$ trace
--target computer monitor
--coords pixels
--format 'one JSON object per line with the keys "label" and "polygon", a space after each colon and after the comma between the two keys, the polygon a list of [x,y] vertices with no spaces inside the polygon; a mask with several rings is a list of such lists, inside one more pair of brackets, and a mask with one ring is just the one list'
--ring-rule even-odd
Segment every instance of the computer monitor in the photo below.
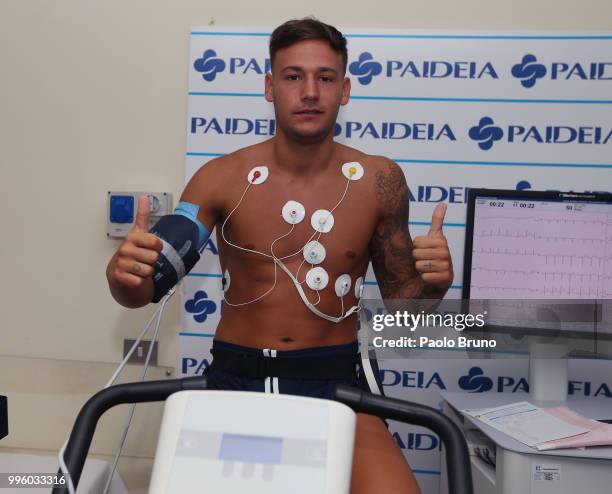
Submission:
{"label": "computer monitor", "polygon": [[464,275],[464,298],[485,299],[612,299],[612,194],[603,194],[499,190],[491,189],[471,189],[468,194]]}
{"label": "computer monitor", "polygon": [[612,194],[541,191],[524,191],[489,189],[471,189],[468,195],[463,283],[463,298],[469,301],[470,311],[487,311],[487,323],[486,330],[508,332],[518,335],[534,335],[579,338],[595,341],[611,336],[612,310],[610,300],[612,296]]}

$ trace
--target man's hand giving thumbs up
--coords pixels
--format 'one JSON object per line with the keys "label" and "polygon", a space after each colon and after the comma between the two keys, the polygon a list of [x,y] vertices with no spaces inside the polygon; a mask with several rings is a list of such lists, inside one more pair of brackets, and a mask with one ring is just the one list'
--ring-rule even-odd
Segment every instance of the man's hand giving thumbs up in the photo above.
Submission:
{"label": "man's hand giving thumbs up", "polygon": [[415,260],[415,266],[425,284],[435,289],[445,290],[450,286],[453,280],[453,268],[450,253],[447,242],[442,230],[444,217],[447,209],[446,204],[438,204],[433,212],[431,226],[427,235],[413,238],[413,256]]}
{"label": "man's hand giving thumbs up", "polygon": [[150,211],[149,200],[147,196],[140,196],[138,202],[138,208],[134,225],[110,261],[107,268],[106,273],[112,295],[119,303],[127,307],[139,307],[145,305],[151,301],[153,294],[153,285],[152,276],[154,272],[154,265],[158,258],[163,246],[162,241],[156,236],[148,232]]}

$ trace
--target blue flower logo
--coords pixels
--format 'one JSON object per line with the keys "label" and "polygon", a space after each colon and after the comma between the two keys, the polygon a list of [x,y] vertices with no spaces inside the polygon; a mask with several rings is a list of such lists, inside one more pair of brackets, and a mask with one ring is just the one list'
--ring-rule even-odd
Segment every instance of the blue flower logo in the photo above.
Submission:
{"label": "blue flower logo", "polygon": [[516,185],[516,190],[519,191],[523,190],[527,190],[531,189],[531,185],[529,181],[525,180],[520,180]]}
{"label": "blue flower logo", "polygon": [[512,75],[516,78],[521,79],[521,83],[525,88],[529,88],[533,87],[538,79],[544,77],[546,74],[546,68],[543,64],[537,63],[536,57],[532,54],[527,54],[522,59],[521,63],[514,65],[511,70]]}
{"label": "blue flower logo", "polygon": [[382,65],[378,62],[374,61],[371,53],[367,52],[363,52],[359,56],[358,60],[353,62],[349,66],[349,73],[358,77],[356,78],[361,84],[366,85],[370,84],[374,76],[379,75],[382,71]]}
{"label": "blue flower logo", "polygon": [[473,140],[478,141],[478,146],[483,150],[490,150],[494,142],[503,139],[503,130],[499,127],[494,125],[494,120],[490,117],[486,116],[481,118],[478,125],[470,128],[469,131],[469,137]]}
{"label": "blue flower logo", "polygon": [[207,317],[215,312],[217,307],[214,301],[209,300],[205,291],[201,290],[195,293],[193,299],[188,300],[185,304],[185,310],[194,315],[194,321],[201,323],[206,321]]}
{"label": "blue flower logo", "polygon": [[468,372],[468,374],[461,377],[458,382],[461,389],[473,392],[485,392],[491,390],[493,386],[493,381],[488,377],[484,376],[483,370],[479,367],[472,367]]}
{"label": "blue flower logo", "polygon": [[194,63],[194,69],[202,74],[203,79],[209,82],[213,81],[216,77],[217,73],[222,72],[225,68],[225,62],[220,58],[218,58],[216,52],[211,49],[207,49],[203,54],[202,58],[196,59]]}

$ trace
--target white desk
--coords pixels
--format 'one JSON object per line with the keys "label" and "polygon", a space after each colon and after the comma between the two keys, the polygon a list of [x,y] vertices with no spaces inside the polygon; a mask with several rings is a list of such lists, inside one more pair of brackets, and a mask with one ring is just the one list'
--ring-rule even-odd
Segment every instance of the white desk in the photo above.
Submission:
{"label": "white desk", "polygon": [[[612,490],[612,447],[602,447],[582,449],[563,449],[539,452],[483,423],[460,412],[464,409],[493,407],[524,400],[543,407],[565,405],[586,417],[596,419],[612,419],[612,404],[606,400],[583,400],[570,398],[566,403],[552,402],[541,402],[522,396],[518,397],[501,394],[479,394],[460,392],[442,392],[444,411],[463,431],[479,431],[485,435],[488,442],[495,451],[496,461],[495,468],[474,455],[471,460],[475,494],[610,494]],[[447,494],[447,481],[445,460],[442,456],[440,494]],[[540,472],[544,466],[547,470],[547,476]]]}

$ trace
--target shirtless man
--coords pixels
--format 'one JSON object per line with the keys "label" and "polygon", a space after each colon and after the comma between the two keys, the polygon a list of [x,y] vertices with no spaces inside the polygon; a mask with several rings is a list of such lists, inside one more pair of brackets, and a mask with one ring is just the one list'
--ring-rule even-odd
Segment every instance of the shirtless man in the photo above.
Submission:
{"label": "shirtless man", "polygon": [[[277,134],[269,140],[213,160],[194,174],[180,200],[199,206],[198,220],[210,231],[216,226],[221,268],[230,272],[230,285],[225,294],[226,303],[213,343],[214,358],[208,373],[210,387],[267,391],[327,397],[334,382],[348,382],[362,387],[362,376],[355,375],[356,315],[334,322],[319,316],[300,299],[296,285],[275,260],[281,259],[288,270],[301,282],[314,263],[304,263],[302,248],[310,239],[318,239],[327,253],[321,265],[329,275],[328,286],[316,291],[302,284],[307,299],[318,311],[337,318],[357,303],[354,287],[357,278],[364,276],[370,258],[372,262],[383,298],[442,298],[452,281],[453,273],[448,245],[442,233],[444,207],[435,208],[429,235],[411,240],[408,230],[408,189],[400,167],[385,157],[367,155],[332,140],[339,107],[349,102],[350,80],[345,76],[347,59],[345,38],[334,28],[311,19],[287,22],[274,31],[269,45],[273,71],[265,76],[265,98],[274,104]],[[358,414],[351,493],[414,493],[420,490],[400,450],[380,419]],[[113,297],[127,307],[139,307],[151,302],[153,294],[152,269],[162,247],[160,239],[147,232],[148,205],[146,197],[140,199],[136,225],[108,264],[107,275]],[[271,377],[256,376],[233,369],[235,355],[299,362],[285,377],[280,370]],[[333,210],[334,228],[318,236],[311,225],[310,216],[318,209]],[[280,214],[288,200],[298,201],[305,209],[304,220],[292,226]],[[358,162],[365,173],[357,180],[350,180],[342,172],[343,163]],[[247,186],[254,167],[265,165],[270,173],[262,184]],[[341,274],[349,274],[352,288],[341,298],[335,292],[334,283]],[[300,364],[317,374],[311,380],[300,372]],[[346,361],[353,375],[348,377],[340,364]],[[332,377],[324,379],[328,361]]]}

